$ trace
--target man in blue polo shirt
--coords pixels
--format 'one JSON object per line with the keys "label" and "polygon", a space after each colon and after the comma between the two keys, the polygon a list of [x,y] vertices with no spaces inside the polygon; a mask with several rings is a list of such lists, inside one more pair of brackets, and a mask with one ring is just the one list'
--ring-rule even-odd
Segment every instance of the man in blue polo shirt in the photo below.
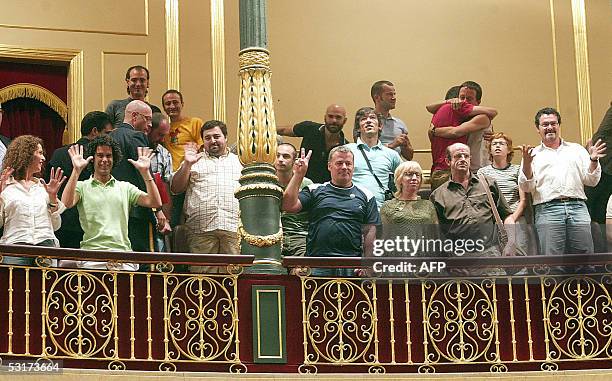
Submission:
{"label": "man in blue polo shirt", "polygon": [[380,140],[380,135],[383,128],[382,116],[376,113],[374,109],[370,107],[363,107],[356,112],[354,125],[355,129],[359,129],[359,136],[356,142],[346,145],[354,154],[354,173],[353,180],[355,184],[369,190],[374,193],[379,210],[385,200],[385,192],[389,190],[389,175],[394,173],[395,169],[400,165],[401,159],[398,153],[394,150],[382,144]]}
{"label": "man in blue polo shirt", "polygon": [[[300,193],[300,185],[306,173],[311,153],[305,156],[303,149],[300,157],[294,165],[294,174],[286,188],[283,196],[282,205],[284,211],[295,213],[305,210],[309,212],[309,225],[306,256],[322,257],[326,256],[349,257],[354,256],[358,257],[372,255],[373,243],[376,233],[376,225],[380,225],[380,219],[374,196],[370,191],[354,184],[352,180],[354,159],[353,154],[346,146],[340,146],[331,150],[329,157],[328,166],[331,176],[331,181],[323,184],[313,184],[305,188]],[[325,271],[318,270],[314,275],[337,276],[353,276],[353,270],[339,269],[329,269]]]}

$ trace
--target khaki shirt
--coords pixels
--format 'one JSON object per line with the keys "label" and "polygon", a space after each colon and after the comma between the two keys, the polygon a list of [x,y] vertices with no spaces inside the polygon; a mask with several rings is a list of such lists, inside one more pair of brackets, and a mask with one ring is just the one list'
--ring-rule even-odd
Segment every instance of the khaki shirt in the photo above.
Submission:
{"label": "khaki shirt", "polygon": [[[483,185],[476,176],[472,175],[466,189],[459,183],[449,180],[432,192],[430,198],[438,215],[441,229],[446,238],[454,240],[464,239],[482,240],[485,248],[497,245],[497,237],[495,220]],[[487,177],[491,192],[502,221],[512,213],[497,184],[493,179]]]}

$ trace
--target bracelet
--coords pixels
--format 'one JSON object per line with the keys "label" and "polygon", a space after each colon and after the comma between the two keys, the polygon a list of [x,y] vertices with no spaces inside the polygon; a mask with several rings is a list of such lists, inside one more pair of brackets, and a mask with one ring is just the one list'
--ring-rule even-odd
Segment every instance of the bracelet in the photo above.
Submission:
{"label": "bracelet", "polygon": [[154,181],[154,179],[152,178],[148,179],[143,180],[145,181]]}
{"label": "bracelet", "polygon": [[594,158],[590,158],[590,161],[593,162],[598,162],[599,159],[598,158],[592,159]]}
{"label": "bracelet", "polygon": [[58,203],[56,203],[54,204],[50,202],[47,204],[49,208],[56,208],[58,205]]}

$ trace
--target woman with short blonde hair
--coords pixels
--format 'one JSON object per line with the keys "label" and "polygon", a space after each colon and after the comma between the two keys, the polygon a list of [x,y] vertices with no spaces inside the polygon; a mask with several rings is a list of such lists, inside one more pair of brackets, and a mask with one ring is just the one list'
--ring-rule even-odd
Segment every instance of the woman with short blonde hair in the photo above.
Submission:
{"label": "woman with short blonde hair", "polygon": [[[394,181],[397,189],[394,199],[386,201],[382,206],[380,212],[383,232],[382,238],[388,240],[396,240],[399,236],[402,241],[404,238],[416,240],[429,239],[439,239],[438,218],[434,205],[428,200],[422,200],[418,194],[423,179],[421,166],[415,161],[407,161],[400,164],[394,172]],[[415,253],[395,251],[384,255],[393,256],[435,256],[441,253],[433,251],[423,251]]]}

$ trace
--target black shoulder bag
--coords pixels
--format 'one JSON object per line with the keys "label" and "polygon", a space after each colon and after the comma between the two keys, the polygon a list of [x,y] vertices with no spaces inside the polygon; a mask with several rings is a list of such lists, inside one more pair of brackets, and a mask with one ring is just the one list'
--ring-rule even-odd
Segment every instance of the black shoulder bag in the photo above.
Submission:
{"label": "black shoulder bag", "polygon": [[[367,164],[369,170],[374,177],[377,183],[384,193],[384,199],[386,200],[390,200],[394,198],[393,193],[391,189],[385,189],[385,188],[382,183],[373,171],[372,167],[368,158],[364,151],[362,146],[361,145],[357,147],[361,152]],[[390,174],[389,179],[390,183],[392,174]]]}

